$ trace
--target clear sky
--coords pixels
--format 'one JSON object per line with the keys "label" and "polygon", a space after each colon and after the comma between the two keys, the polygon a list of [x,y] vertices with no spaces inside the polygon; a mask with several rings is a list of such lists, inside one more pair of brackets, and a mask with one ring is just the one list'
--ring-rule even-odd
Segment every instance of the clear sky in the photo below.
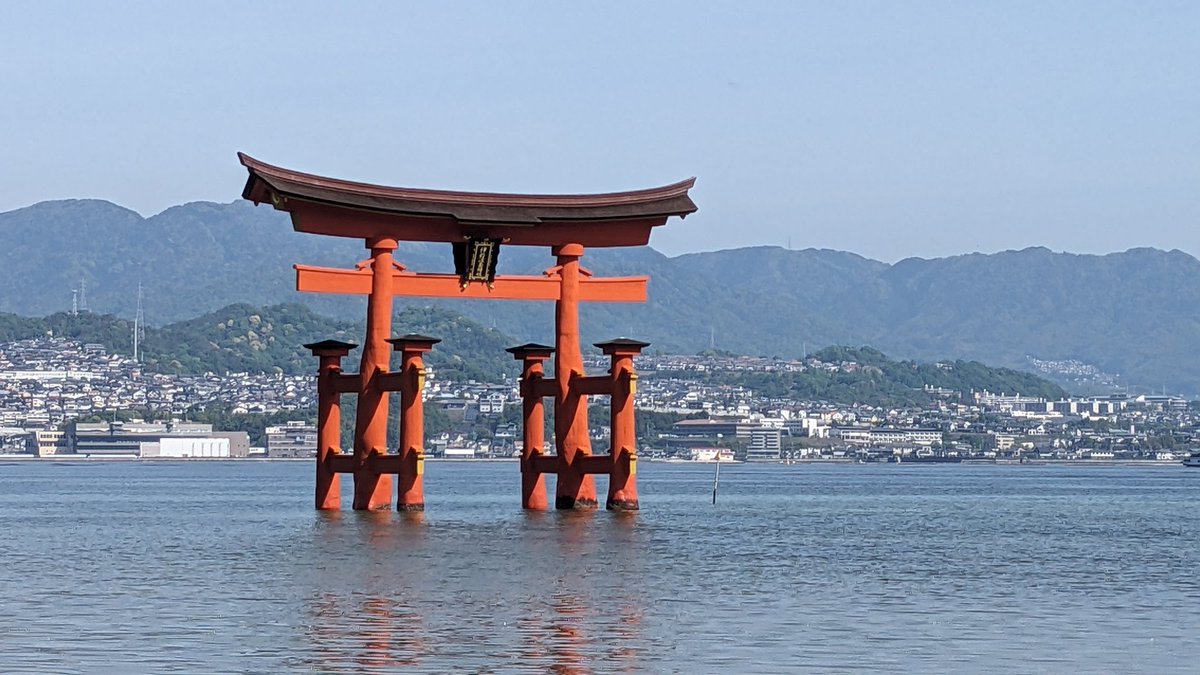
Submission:
{"label": "clear sky", "polygon": [[5,3],[0,21],[0,211],[58,198],[102,197],[148,215],[180,202],[237,199],[246,175],[234,156],[238,149],[288,168],[391,185],[514,192],[597,192],[653,186],[696,175],[699,213],[657,231],[651,244],[669,254],[753,245],[837,248],[888,261],[1040,245],[1076,252],[1108,252],[1142,245],[1200,253],[1200,2],[696,2],[647,3],[374,3],[292,2]]}

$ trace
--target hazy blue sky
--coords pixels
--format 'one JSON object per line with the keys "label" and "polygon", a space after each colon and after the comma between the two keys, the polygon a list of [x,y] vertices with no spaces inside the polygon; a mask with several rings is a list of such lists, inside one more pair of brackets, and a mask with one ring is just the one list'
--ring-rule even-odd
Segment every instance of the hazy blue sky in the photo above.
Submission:
{"label": "hazy blue sky", "polygon": [[1200,2],[857,2],[693,3],[353,3],[77,3],[4,3],[0,31],[0,211],[55,198],[101,197],[149,214],[192,200],[233,201],[245,181],[236,150],[291,168],[391,185],[524,192],[593,192],[652,186],[696,175],[699,213],[656,232],[652,244],[667,254],[761,244],[845,249],[886,261],[1041,245],[1057,250],[1106,252],[1144,245],[1200,253]]}

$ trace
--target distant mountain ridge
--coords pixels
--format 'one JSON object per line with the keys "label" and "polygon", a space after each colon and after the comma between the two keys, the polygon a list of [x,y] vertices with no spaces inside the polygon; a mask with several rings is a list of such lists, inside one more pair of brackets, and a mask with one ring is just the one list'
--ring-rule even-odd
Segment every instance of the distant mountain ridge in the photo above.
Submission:
{"label": "distant mountain ridge", "polygon": [[[1183,252],[1140,249],[1106,255],[1055,253],[1043,248],[931,259],[912,258],[889,264],[840,251],[755,247],[668,257],[650,248],[589,250],[583,262],[597,274],[650,274],[650,302],[645,305],[588,305],[581,314],[585,340],[596,341],[623,335],[647,340],[665,351],[692,352],[712,346],[750,354],[794,356],[832,344],[869,344],[899,359],[962,358],[1028,369],[1027,355],[1043,359],[1076,359],[1122,375],[1124,383],[1191,394],[1200,393],[1200,362],[1192,345],[1200,344],[1200,261]],[[0,279],[7,291],[0,295],[0,311],[36,316],[67,309],[81,278],[87,283],[86,301],[92,310],[133,316],[137,283],[144,284],[146,319],[159,325],[194,317],[233,303],[260,305],[301,302],[323,315],[359,322],[365,312],[363,299],[295,293],[292,263],[346,267],[367,256],[361,242],[294,233],[286,214],[240,201],[229,204],[197,202],[174,207],[149,218],[102,200],[44,202],[0,215]],[[411,304],[452,309],[520,340],[551,340],[553,309],[549,303],[415,300]],[[402,244],[396,259],[421,271],[450,271],[452,264],[448,245]],[[505,246],[500,257],[502,272],[536,273],[554,264],[548,251]]]}

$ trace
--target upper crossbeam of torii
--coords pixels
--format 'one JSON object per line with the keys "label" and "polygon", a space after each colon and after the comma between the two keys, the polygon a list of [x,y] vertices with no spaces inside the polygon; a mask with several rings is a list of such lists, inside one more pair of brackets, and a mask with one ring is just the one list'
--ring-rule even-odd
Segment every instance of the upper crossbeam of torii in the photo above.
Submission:
{"label": "upper crossbeam of torii", "polygon": [[[636,379],[631,360],[646,343],[621,339],[599,345],[615,360],[608,376],[585,376],[577,326],[579,301],[645,302],[647,277],[595,278],[578,263],[586,247],[645,246],[653,228],[697,210],[688,193],[695,178],[652,189],[603,194],[533,195],[461,192],[379,186],[318,176],[273,166],[238,153],[249,174],[242,197],[289,213],[295,230],[307,233],[363,239],[372,256],[348,270],[295,265],[299,291],[368,295],[367,328],[359,374],[342,374],[339,361],[354,345],[327,341],[309,345],[321,359],[317,508],[337,508],[337,472],[355,474],[355,509],[389,508],[392,498],[391,472],[399,476],[398,509],[423,510],[423,448],[420,389],[423,385],[423,354],[438,340],[417,335],[390,340],[393,296],[447,297],[556,301],[556,343],[553,348],[527,345],[510,351],[525,363],[521,394],[526,399],[523,505],[528,508],[546,508],[542,473],[557,473],[556,507],[585,508],[597,506],[592,473],[610,475],[608,508],[637,509],[632,397]],[[452,243],[456,274],[414,273],[395,263],[392,252],[404,241]],[[541,276],[496,275],[497,252],[501,245],[549,246],[556,263]],[[613,396],[613,448],[609,456],[592,456],[588,431],[586,398],[590,393]],[[337,433],[340,393],[358,393],[353,456],[343,455]],[[400,391],[404,411],[398,456],[387,456],[388,391]],[[541,427],[541,397],[554,397],[556,456],[544,455]],[[403,371],[389,374],[391,348],[404,353]],[[554,379],[542,379],[541,362],[554,355]]]}
{"label": "upper crossbeam of torii", "polygon": [[697,210],[687,192],[694,186],[695,178],[656,188],[604,194],[552,195],[498,194],[387,187],[323,177],[276,167],[239,153],[239,158],[250,174],[242,196],[256,203],[270,203],[291,214],[295,230],[308,233],[359,238],[388,237],[401,241],[457,242],[466,237],[504,238],[513,245],[553,246],[575,244],[592,247],[647,245],[652,227],[663,225],[670,216],[685,216]]}

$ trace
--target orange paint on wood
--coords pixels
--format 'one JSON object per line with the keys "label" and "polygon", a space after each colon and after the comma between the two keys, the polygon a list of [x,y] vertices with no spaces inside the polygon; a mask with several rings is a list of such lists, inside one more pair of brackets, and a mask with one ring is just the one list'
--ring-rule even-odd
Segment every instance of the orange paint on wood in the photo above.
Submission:
{"label": "orange paint on wood", "polygon": [[609,376],[605,375],[603,376],[592,376],[576,378],[574,385],[581,394],[594,395],[607,395],[611,394],[612,388],[612,382]]}
{"label": "orange paint on wood", "polygon": [[[588,195],[522,195],[444,191],[379,186],[312,175],[266,164],[238,153],[250,176],[241,196],[290,213],[295,231],[365,239],[372,255],[368,269],[347,270],[296,265],[298,291],[368,296],[366,336],[358,375],[341,374],[340,363],[347,344],[319,343],[318,404],[317,508],[338,508],[338,473],[354,473],[354,509],[383,509],[391,505],[393,473],[399,478],[398,509],[423,510],[423,360],[433,342],[404,342],[409,336],[392,341],[403,354],[401,371],[389,373],[389,342],[393,296],[556,301],[555,348],[529,345],[511,350],[523,363],[522,393],[525,430],[521,466],[523,507],[537,509],[547,508],[543,474],[557,472],[556,508],[589,509],[597,506],[593,473],[610,473],[608,509],[637,509],[633,398],[636,380],[631,358],[646,344],[622,339],[601,346],[614,360],[608,376],[586,377],[582,364],[578,315],[580,302],[646,302],[648,277],[592,278],[578,266],[585,247],[634,246],[647,244],[651,231],[672,216],[682,217],[697,210],[689,195],[694,179],[647,190]],[[506,245],[550,246],[558,261],[557,276],[501,276],[494,283],[462,285],[458,275],[414,273],[395,269],[392,253],[398,241],[457,242],[482,238],[499,240]],[[612,396],[613,449],[609,455],[591,455],[587,411],[587,395]],[[357,393],[358,403],[352,454],[341,453],[338,435],[341,393]],[[388,391],[401,393],[401,433],[398,455],[387,455]],[[544,397],[555,399],[554,429],[557,455],[545,455]],[[554,351],[555,374],[546,380],[541,362],[549,359]]]}
{"label": "orange paint on wood", "polygon": [[555,403],[555,434],[558,462],[558,477],[556,483],[556,509],[593,509],[597,507],[595,484],[592,476],[581,472],[575,464],[576,457],[585,457],[591,454],[587,407],[587,396],[579,392],[572,381],[585,375],[581,352],[578,319],[580,276],[580,259],[585,248],[577,243],[556,247],[555,252],[560,269],[561,292],[556,307],[556,333],[555,376],[558,387]]}
{"label": "orange paint on wood", "polygon": [[537,223],[521,224],[477,223],[458,222],[453,217],[424,216],[358,211],[351,218],[344,207],[306,201],[302,199],[288,199],[279,209],[290,212],[294,229],[299,232],[322,235],[367,239],[376,238],[390,238],[399,241],[413,241],[455,243],[469,236],[503,239],[510,245],[557,246],[578,243],[590,247],[642,246],[648,244],[652,228],[665,224],[668,216],[654,216],[609,220],[573,219],[569,221],[545,220]]}
{"label": "orange paint on wood", "polygon": [[327,457],[325,463],[329,470],[335,473],[353,473],[357,471],[359,467],[359,463],[353,454],[345,453],[332,455]]}
{"label": "orange paint on wood", "polygon": [[611,390],[610,409],[611,447],[608,459],[609,487],[606,502],[606,509],[617,511],[636,511],[640,508],[636,482],[636,466],[637,462],[634,397],[636,390],[636,376],[632,359],[648,344],[633,340],[622,339],[596,344],[612,359],[609,373]]}
{"label": "orange paint on wood", "polygon": [[315,491],[315,508],[319,510],[340,510],[340,476],[333,470],[331,459],[341,453],[340,426],[340,395],[337,388],[338,381],[342,378],[340,361],[354,345],[332,341],[307,345],[319,359],[317,383],[318,395],[317,445]]}
{"label": "orange paint on wood", "polygon": [[546,458],[545,449],[544,408],[543,398],[544,370],[543,362],[551,357],[553,349],[542,345],[529,344],[507,350],[522,362],[522,374],[520,384],[520,393],[523,405],[523,441],[520,468],[522,480],[522,508],[529,510],[547,510],[548,504],[544,476],[538,465]]}
{"label": "orange paint on wood", "polygon": [[[392,274],[393,295],[399,297],[434,297],[476,299],[554,301],[559,299],[561,284],[559,279],[550,277],[507,275],[497,277],[491,288],[481,283],[472,283],[463,288],[458,275],[401,272],[395,269]],[[371,294],[373,274],[370,270],[328,268],[295,264],[297,291],[304,292],[358,295]],[[641,303],[646,301],[648,277],[585,278],[580,280],[579,300],[587,302],[622,302]]]}
{"label": "orange paint on wood", "polygon": [[558,468],[558,459],[556,455],[537,455],[532,463],[534,469],[537,473],[544,474],[552,474],[557,472]]}
{"label": "orange paint on wood", "polygon": [[390,340],[395,350],[400,352],[402,363],[398,378],[401,396],[401,417],[397,476],[398,486],[397,511],[424,511],[423,472],[424,459],[423,394],[425,374],[422,355],[431,350],[436,339],[411,335]]}
{"label": "orange paint on wood", "polygon": [[577,470],[583,473],[592,475],[599,474],[609,475],[612,463],[609,455],[590,455],[585,457],[577,457],[575,463]]}
{"label": "orange paint on wood", "polygon": [[355,492],[353,508],[357,510],[378,510],[391,508],[393,481],[390,474],[379,474],[372,470],[367,461],[371,455],[387,454],[386,430],[388,413],[388,393],[378,386],[377,377],[388,372],[391,350],[387,341],[391,332],[393,251],[397,244],[391,238],[369,241],[372,254],[371,271],[371,288],[368,298],[368,315],[360,371],[360,386],[356,416],[354,453],[359,465],[354,475]]}

